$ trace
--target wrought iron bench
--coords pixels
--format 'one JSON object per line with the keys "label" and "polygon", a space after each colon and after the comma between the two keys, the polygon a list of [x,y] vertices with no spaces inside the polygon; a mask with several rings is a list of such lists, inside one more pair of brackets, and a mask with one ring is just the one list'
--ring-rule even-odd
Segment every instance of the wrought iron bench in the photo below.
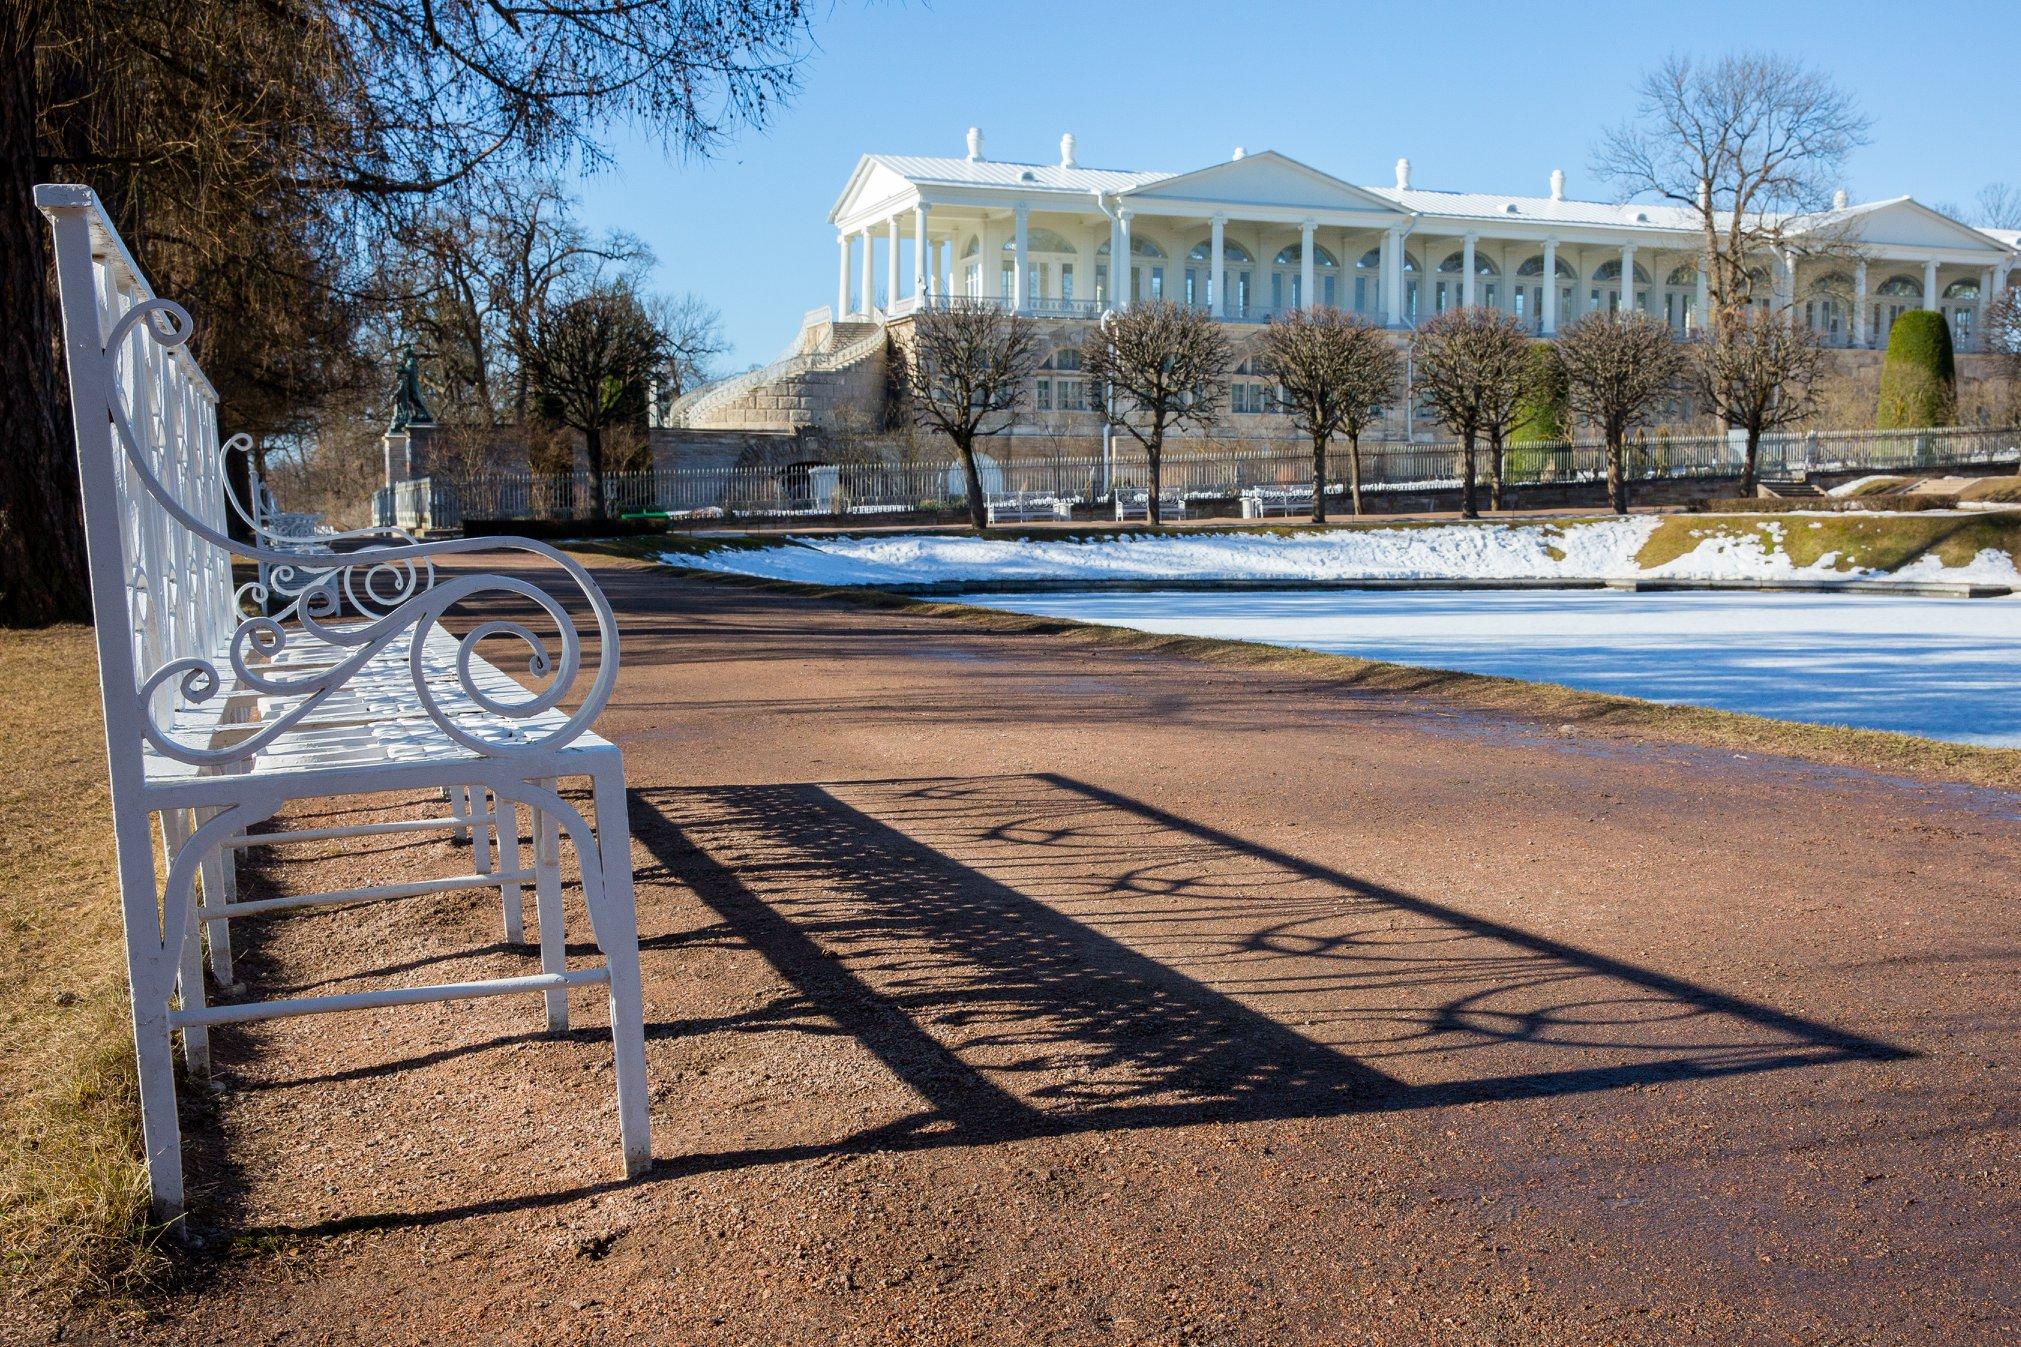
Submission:
{"label": "wrought iron bench", "polygon": [[[605,597],[578,562],[535,540],[494,538],[417,543],[401,535],[276,533],[269,502],[235,497],[225,459],[246,441],[218,441],[216,395],[186,346],[192,319],[178,304],[154,296],[89,188],[44,184],[35,199],[52,223],[83,499],[148,1172],[157,1216],[173,1220],[184,1205],[172,1048],[178,1034],[188,1068],[206,1072],[211,1026],[281,1017],[521,993],[544,997],[550,1027],[565,1026],[569,988],[600,984],[609,997],[624,1172],[635,1177],[651,1163],[640,976],[622,762],[618,748],[590,732],[619,670],[616,623]],[[202,963],[206,944],[218,984],[232,989],[230,922],[273,912],[472,888],[498,888],[509,937],[518,938],[520,885],[534,886],[541,947],[540,974],[295,998],[209,1000]],[[477,853],[473,871],[339,891],[237,901],[235,857],[246,847],[429,830],[468,835]],[[252,834],[293,801],[428,791],[447,795],[451,809],[381,822]],[[597,667],[574,711],[563,709],[585,669],[585,639],[561,601],[521,575],[438,570],[438,563],[501,547],[533,556],[562,573],[596,628]],[[571,843],[599,960],[569,966],[563,928],[561,844]],[[524,686],[478,653],[487,642],[515,642],[538,686]],[[561,780],[586,781],[593,808],[586,814],[558,790]],[[532,819],[533,866],[521,868],[519,810]],[[259,580],[235,587],[233,557],[258,563]],[[250,529],[250,541],[234,541],[226,529],[228,508]],[[444,624],[452,615],[473,624],[459,637]]]}
{"label": "wrought iron bench", "polygon": [[[1114,518],[1119,521],[1149,518],[1149,492],[1142,488],[1118,488],[1114,493]],[[1159,493],[1161,523],[1186,518],[1185,498],[1177,492],[1168,490]]]}
{"label": "wrought iron bench", "polygon": [[1290,515],[1310,513],[1313,507],[1313,492],[1311,483],[1294,486],[1255,486],[1244,489],[1240,497],[1241,517],[1247,519],[1264,518],[1274,514]]}
{"label": "wrought iron bench", "polygon": [[986,521],[991,527],[1000,522],[1025,522],[1033,520],[1068,520],[1072,517],[1071,502],[1049,492],[1016,492],[985,498]]}

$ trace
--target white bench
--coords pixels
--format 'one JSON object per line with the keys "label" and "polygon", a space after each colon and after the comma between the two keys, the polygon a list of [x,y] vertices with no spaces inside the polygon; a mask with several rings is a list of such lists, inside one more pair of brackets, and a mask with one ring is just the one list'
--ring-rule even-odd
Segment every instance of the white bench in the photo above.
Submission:
{"label": "white bench", "polygon": [[[1114,516],[1117,521],[1149,518],[1149,492],[1145,489],[1117,488],[1113,494]],[[1186,518],[1184,497],[1174,491],[1160,491],[1160,522],[1179,520]]]}
{"label": "white bench", "polygon": [[1017,492],[985,498],[986,523],[992,527],[1000,522],[1025,522],[1033,520],[1071,520],[1071,501],[1062,499],[1050,492]]}
{"label": "white bench", "polygon": [[1300,486],[1256,486],[1244,489],[1240,496],[1242,519],[1266,518],[1273,514],[1310,514],[1313,507],[1313,491],[1310,483]]}
{"label": "white bench", "polygon": [[[172,1040],[179,1034],[186,1066],[205,1074],[211,1026],[280,1017],[512,994],[541,995],[550,1029],[565,1026],[569,988],[602,985],[609,997],[624,1172],[635,1177],[651,1164],[640,976],[622,762],[618,749],[588,730],[613,688],[619,657],[615,617],[588,573],[570,557],[534,540],[497,538],[418,543],[399,535],[276,534],[268,502],[233,497],[225,456],[248,447],[243,437],[219,444],[215,393],[185,346],[192,320],[177,304],[154,296],[89,188],[41,185],[35,198],[53,225],[70,391],[79,459],[148,1170],[157,1216],[175,1219],[184,1205]],[[236,994],[229,923],[281,911],[475,888],[499,890],[508,938],[519,939],[521,886],[535,888],[541,972],[489,979],[262,1001]],[[238,901],[234,859],[244,848],[404,832],[467,835],[475,853],[470,873],[414,875],[371,887]],[[561,709],[585,668],[585,639],[560,601],[520,575],[438,571],[436,563],[500,547],[534,555],[561,573],[593,616],[597,668],[573,713]],[[297,800],[418,792],[447,794],[452,807],[378,822],[249,834]],[[569,962],[563,925],[561,841],[573,845],[598,959]],[[531,691],[477,653],[490,640],[514,643],[544,687]],[[593,807],[587,814],[558,791],[562,779],[587,782]],[[253,531],[251,542],[235,543],[225,529],[228,504]],[[258,563],[259,580],[234,588],[233,556]],[[204,979],[203,950],[228,999],[213,1003]],[[520,810],[530,818],[533,863],[522,865]],[[459,638],[443,622],[468,614],[475,625]]]}

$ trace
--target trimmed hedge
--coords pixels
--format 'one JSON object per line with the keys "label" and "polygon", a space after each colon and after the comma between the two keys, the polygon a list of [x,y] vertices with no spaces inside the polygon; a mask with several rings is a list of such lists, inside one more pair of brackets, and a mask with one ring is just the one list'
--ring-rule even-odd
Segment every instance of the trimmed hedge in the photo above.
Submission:
{"label": "trimmed hedge", "polygon": [[1877,429],[1912,429],[1950,425],[1954,418],[1956,377],[1954,349],[1948,324],[1942,313],[1920,308],[1903,313],[1892,326],[1881,377],[1876,423]]}
{"label": "trimmed hedge", "polygon": [[1528,352],[1524,392],[1518,403],[1508,443],[1513,445],[1567,441],[1573,437],[1565,374],[1550,343],[1537,341]]}

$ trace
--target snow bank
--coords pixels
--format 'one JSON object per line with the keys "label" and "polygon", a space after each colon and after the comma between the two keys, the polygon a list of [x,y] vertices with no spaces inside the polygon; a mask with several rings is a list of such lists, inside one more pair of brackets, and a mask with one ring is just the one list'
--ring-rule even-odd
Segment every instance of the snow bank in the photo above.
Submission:
{"label": "snow bank", "polygon": [[[1228,580],[1284,581],[1522,579],[1526,580],[1858,578],[1880,572],[1838,569],[1833,553],[1806,567],[1797,567],[1779,546],[1788,529],[1806,527],[1804,521],[1770,521],[1762,527],[1774,546],[1752,531],[1738,535],[1709,526],[1695,549],[1656,568],[1643,568],[1635,559],[1660,522],[1644,516],[1569,524],[1497,524],[1343,529],[1276,534],[1270,532],[1123,534],[1088,540],[907,535],[788,539],[779,546],[664,556],[672,564],[778,579],[840,586],[1019,580],[1107,581]],[[1901,578],[2021,584],[2011,557],[1989,548],[1964,568],[1946,568],[1929,556],[1894,574]]]}

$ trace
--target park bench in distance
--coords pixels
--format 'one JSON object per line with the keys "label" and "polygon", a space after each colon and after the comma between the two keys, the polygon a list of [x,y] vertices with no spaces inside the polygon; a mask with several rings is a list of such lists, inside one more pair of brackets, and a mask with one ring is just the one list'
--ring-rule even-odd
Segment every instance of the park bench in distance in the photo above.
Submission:
{"label": "park bench in distance", "polygon": [[1072,502],[1051,492],[1022,491],[985,497],[986,523],[992,527],[1000,523],[1040,520],[1070,520],[1072,516]]}
{"label": "park bench in distance", "polygon": [[[278,1017],[520,993],[544,997],[549,1028],[565,1027],[568,988],[602,984],[609,995],[624,1172],[637,1177],[651,1164],[640,976],[622,760],[617,748],[588,730],[612,691],[618,668],[617,627],[608,602],[580,563],[532,539],[480,538],[417,543],[399,534],[277,534],[268,502],[233,496],[226,459],[249,441],[218,442],[216,394],[186,346],[192,319],[178,304],[155,297],[89,188],[43,184],[35,199],[52,223],[84,508],[148,1173],[157,1217],[175,1219],[184,1203],[172,1040],[178,1034],[189,1070],[207,1072],[209,1027]],[[290,998],[209,1000],[202,958],[207,944],[219,986],[232,989],[230,921],[263,913],[472,888],[498,887],[509,937],[518,938],[520,885],[535,887],[542,972],[496,979]],[[417,876],[368,888],[238,901],[234,861],[243,848],[364,835],[445,832],[473,838],[473,873]],[[584,637],[560,601],[519,575],[438,571],[443,560],[498,548],[533,554],[565,575],[596,626],[597,670],[575,712],[559,709],[584,667]],[[450,810],[371,823],[247,835],[295,801],[391,793],[449,796]],[[562,920],[561,841],[573,846],[599,961],[569,968]],[[477,653],[490,640],[514,643],[543,688],[530,691]],[[587,782],[594,809],[587,815],[558,790],[562,780]],[[520,867],[520,810],[532,821],[533,867]],[[259,564],[259,580],[235,587],[234,556]],[[476,624],[459,640],[443,624],[459,608]],[[228,508],[251,530],[249,543],[228,536]]]}
{"label": "park bench in distance", "polygon": [[[1113,494],[1115,520],[1149,519],[1149,492],[1142,488],[1119,488]],[[1175,491],[1167,490],[1160,493],[1160,515],[1162,523],[1183,519],[1187,516],[1184,497]]]}

